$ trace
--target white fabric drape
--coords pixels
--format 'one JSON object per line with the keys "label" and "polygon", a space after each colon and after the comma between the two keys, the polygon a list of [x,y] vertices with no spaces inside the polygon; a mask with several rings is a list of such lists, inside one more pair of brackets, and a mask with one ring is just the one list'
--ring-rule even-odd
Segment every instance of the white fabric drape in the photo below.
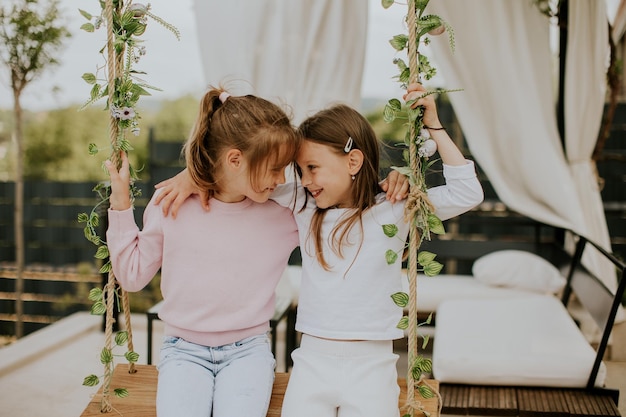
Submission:
{"label": "white fabric drape", "polygon": [[473,155],[487,175],[503,202],[514,210],[543,222],[580,231],[578,225],[583,224],[582,214],[576,209],[578,200],[561,145],[556,124],[552,61],[549,40],[549,20],[539,14],[532,2],[514,2],[495,0],[439,0],[429,3],[429,12],[440,15],[452,25],[455,34],[456,48],[452,53],[445,36],[432,39],[431,46],[437,63],[445,78],[447,89],[461,88],[465,91],[448,94]]}
{"label": "white fabric drape", "polygon": [[[568,43],[566,58],[565,89],[565,129],[566,153],[571,173],[578,195],[579,205],[585,220],[586,236],[607,250],[611,251],[610,239],[600,192],[598,185],[596,164],[591,158],[601,124],[606,92],[606,73],[609,65],[608,22],[605,3],[601,1],[569,2]],[[606,283],[612,290],[616,289],[617,281],[613,264],[601,257],[592,255],[595,250],[590,250],[585,253],[584,261],[586,265],[600,275],[615,278]]]}
{"label": "white fabric drape", "polygon": [[[444,36],[433,39],[431,46],[440,70],[444,75],[447,88],[464,88],[463,92],[449,94],[472,153],[489,178],[502,201],[515,211],[545,223],[570,229],[603,245],[609,240],[600,198],[589,158],[595,142],[602,112],[605,77],[598,63],[598,54],[605,54],[607,38],[597,31],[606,30],[606,16],[601,21],[597,7],[605,7],[604,2],[569,2],[575,21],[570,23],[570,48],[568,52],[568,86],[566,100],[570,105],[567,111],[568,156],[564,154],[556,125],[553,77],[554,72],[549,40],[549,22],[531,2],[505,2],[498,0],[439,0],[429,3],[429,12],[439,15],[450,23],[455,33],[456,51],[452,53]],[[617,286],[613,275],[594,269],[610,289]]]}
{"label": "white fabric drape", "polygon": [[356,108],[360,107],[360,93],[365,51],[368,10],[368,4],[360,0],[230,0],[226,1],[204,0],[194,0],[194,9],[206,83],[216,86],[223,82],[235,94],[253,93],[262,97],[291,107],[296,124],[312,113],[336,102],[343,102]]}

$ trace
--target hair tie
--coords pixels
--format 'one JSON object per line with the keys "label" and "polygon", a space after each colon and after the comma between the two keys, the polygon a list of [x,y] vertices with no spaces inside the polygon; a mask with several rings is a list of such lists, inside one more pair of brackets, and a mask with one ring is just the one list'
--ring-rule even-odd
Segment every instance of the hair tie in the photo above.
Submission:
{"label": "hair tie", "polygon": [[220,93],[219,98],[222,103],[226,103],[225,102],[230,96],[230,94],[225,91],[224,91]]}

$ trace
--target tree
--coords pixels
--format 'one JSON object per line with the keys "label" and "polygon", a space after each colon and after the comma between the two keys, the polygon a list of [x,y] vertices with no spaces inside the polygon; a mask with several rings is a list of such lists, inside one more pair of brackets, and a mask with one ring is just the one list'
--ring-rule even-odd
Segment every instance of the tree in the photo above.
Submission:
{"label": "tree", "polygon": [[9,70],[11,87],[14,101],[13,111],[15,131],[13,136],[16,147],[15,204],[14,214],[15,220],[16,255],[17,278],[16,285],[16,325],[15,332],[17,339],[23,336],[23,306],[21,298],[23,291],[24,247],[23,224],[23,134],[22,108],[20,102],[21,95],[28,84],[42,74],[44,70],[56,64],[55,54],[63,44],[64,39],[71,36],[60,20],[57,0],[15,0],[0,8],[0,60]]}

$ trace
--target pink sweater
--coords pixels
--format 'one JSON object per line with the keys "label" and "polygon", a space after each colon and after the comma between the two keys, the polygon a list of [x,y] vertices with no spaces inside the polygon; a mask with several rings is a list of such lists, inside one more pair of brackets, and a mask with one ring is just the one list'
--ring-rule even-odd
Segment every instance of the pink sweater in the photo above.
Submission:
{"label": "pink sweater", "polygon": [[191,342],[207,346],[221,346],[267,331],[274,311],[274,291],[292,251],[298,244],[297,228],[291,211],[272,201],[259,204],[247,199],[238,203],[224,203],[212,198],[209,212],[205,212],[196,196],[185,201],[175,220],[170,216],[163,217],[160,206],[154,205],[154,195],[144,212],[144,226],[141,232],[135,223],[132,209],[121,211],[109,210],[107,240],[114,273],[121,286],[129,292],[139,291],[146,286],[161,268],[161,290],[164,300],[159,316],[166,323],[165,334],[180,337]]}

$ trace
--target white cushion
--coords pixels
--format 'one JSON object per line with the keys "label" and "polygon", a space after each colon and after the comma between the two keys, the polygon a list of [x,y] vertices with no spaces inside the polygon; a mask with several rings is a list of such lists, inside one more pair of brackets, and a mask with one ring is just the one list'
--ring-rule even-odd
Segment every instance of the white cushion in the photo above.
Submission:
{"label": "white cushion", "polygon": [[[585,387],[595,358],[595,352],[578,328],[561,302],[554,296],[533,294],[526,297],[504,299],[454,300],[443,302],[438,309],[433,348],[433,375],[439,382],[484,385],[506,385],[560,387]],[[596,386],[602,386],[606,376],[606,368],[602,363],[596,381]]]}
{"label": "white cushion", "polygon": [[[417,287],[417,308],[419,312],[436,312],[440,304],[444,301],[452,299],[469,299],[492,298],[501,298],[525,296],[533,293],[522,290],[511,288],[499,287],[488,285],[475,279],[470,275],[441,274],[433,277],[429,277],[422,274],[418,274]],[[405,274],[403,278],[403,291],[408,293],[408,279]]]}
{"label": "white cushion", "polygon": [[475,261],[472,267],[473,276],[478,280],[488,285],[522,289],[539,293],[549,293],[553,294],[561,290],[565,286],[566,281],[557,268],[549,262],[541,257],[530,252],[518,250],[501,250],[482,256]]}

